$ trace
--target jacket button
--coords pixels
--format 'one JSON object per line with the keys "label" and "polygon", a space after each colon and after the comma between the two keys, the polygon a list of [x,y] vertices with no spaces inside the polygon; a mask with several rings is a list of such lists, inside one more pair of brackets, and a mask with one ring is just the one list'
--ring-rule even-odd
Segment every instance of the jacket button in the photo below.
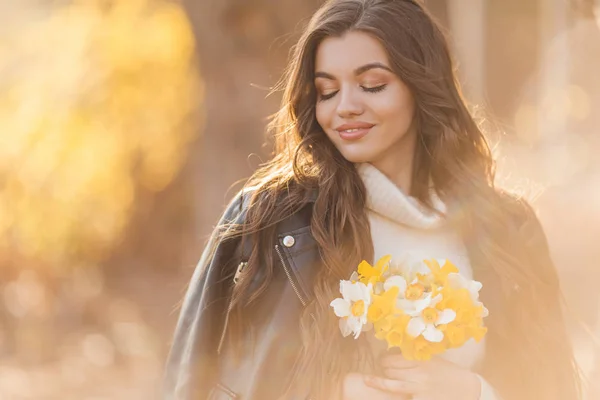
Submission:
{"label": "jacket button", "polygon": [[284,246],[289,248],[295,245],[295,238],[292,236],[288,235],[283,238],[283,242]]}

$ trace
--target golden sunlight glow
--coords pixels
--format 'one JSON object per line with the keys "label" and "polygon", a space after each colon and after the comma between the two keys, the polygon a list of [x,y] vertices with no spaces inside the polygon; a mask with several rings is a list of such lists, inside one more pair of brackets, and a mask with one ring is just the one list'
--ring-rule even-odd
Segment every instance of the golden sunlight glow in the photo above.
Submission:
{"label": "golden sunlight glow", "polygon": [[4,71],[0,99],[0,174],[6,183],[0,187],[0,247],[11,247],[26,257],[49,259],[66,262],[66,255],[84,251],[93,259],[99,257],[119,239],[130,217],[137,190],[161,191],[173,180],[185,160],[188,146],[198,130],[189,120],[198,107],[202,89],[194,68],[194,41],[187,19],[178,5],[167,1],[133,0],[112,3],[108,8],[104,2],[86,0],[56,9],[45,17],[25,24],[19,32],[0,39],[0,53],[0,67]]}

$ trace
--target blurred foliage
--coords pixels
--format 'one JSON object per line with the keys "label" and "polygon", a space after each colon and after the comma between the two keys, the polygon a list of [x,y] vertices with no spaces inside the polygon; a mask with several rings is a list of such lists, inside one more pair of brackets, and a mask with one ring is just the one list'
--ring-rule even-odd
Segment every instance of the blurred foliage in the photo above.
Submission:
{"label": "blurred foliage", "polygon": [[[187,154],[200,129],[203,86],[198,73],[194,35],[185,13],[177,3],[163,0],[82,0],[69,2],[42,2],[34,8],[11,6],[23,19],[0,32],[0,399],[135,398],[141,386],[151,391],[162,362],[160,345],[144,314],[133,300],[107,288],[106,262],[130,235],[140,203],[171,186],[183,168]],[[128,387],[133,379],[139,382],[131,394],[112,392]],[[128,287],[128,291],[139,296],[140,288]]]}
{"label": "blurred foliage", "polygon": [[135,0],[109,2],[84,0],[52,10],[45,18],[22,26],[20,31],[0,39],[0,124],[0,250],[4,253],[17,252],[22,258],[42,260],[47,267],[67,268],[73,258],[90,262],[101,259],[122,236],[139,190],[160,191],[170,183],[181,167],[189,144],[198,130],[196,119],[189,118],[197,111],[202,89],[195,68],[193,37],[184,13],[177,5],[167,1]]}

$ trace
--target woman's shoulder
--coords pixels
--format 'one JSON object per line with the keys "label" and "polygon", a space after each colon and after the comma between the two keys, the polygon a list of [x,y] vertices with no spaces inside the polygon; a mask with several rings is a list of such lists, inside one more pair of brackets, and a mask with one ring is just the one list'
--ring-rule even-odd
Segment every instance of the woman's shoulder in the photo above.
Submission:
{"label": "woman's shoulder", "polygon": [[287,210],[289,215],[295,214],[311,208],[304,206],[313,204],[316,200],[318,193],[317,189],[308,189],[300,191],[293,191],[281,189],[277,190],[265,190],[256,186],[247,186],[236,193],[229,202],[224,211],[219,225],[242,225],[246,222],[248,213],[251,208],[260,207],[264,210],[270,209],[269,215],[277,214],[281,211]]}
{"label": "woman's shoulder", "polygon": [[236,193],[229,201],[222,212],[217,225],[217,228],[222,229],[229,229],[233,226],[244,224],[245,217],[252,194],[252,188],[244,188]]}

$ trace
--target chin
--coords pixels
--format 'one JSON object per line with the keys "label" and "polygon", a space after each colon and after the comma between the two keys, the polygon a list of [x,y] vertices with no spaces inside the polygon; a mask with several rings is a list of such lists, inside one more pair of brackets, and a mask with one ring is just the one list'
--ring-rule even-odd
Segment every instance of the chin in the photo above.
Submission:
{"label": "chin", "polygon": [[342,156],[348,161],[352,163],[369,163],[373,161],[374,157],[370,154],[364,153],[366,152],[346,151],[341,151]]}

